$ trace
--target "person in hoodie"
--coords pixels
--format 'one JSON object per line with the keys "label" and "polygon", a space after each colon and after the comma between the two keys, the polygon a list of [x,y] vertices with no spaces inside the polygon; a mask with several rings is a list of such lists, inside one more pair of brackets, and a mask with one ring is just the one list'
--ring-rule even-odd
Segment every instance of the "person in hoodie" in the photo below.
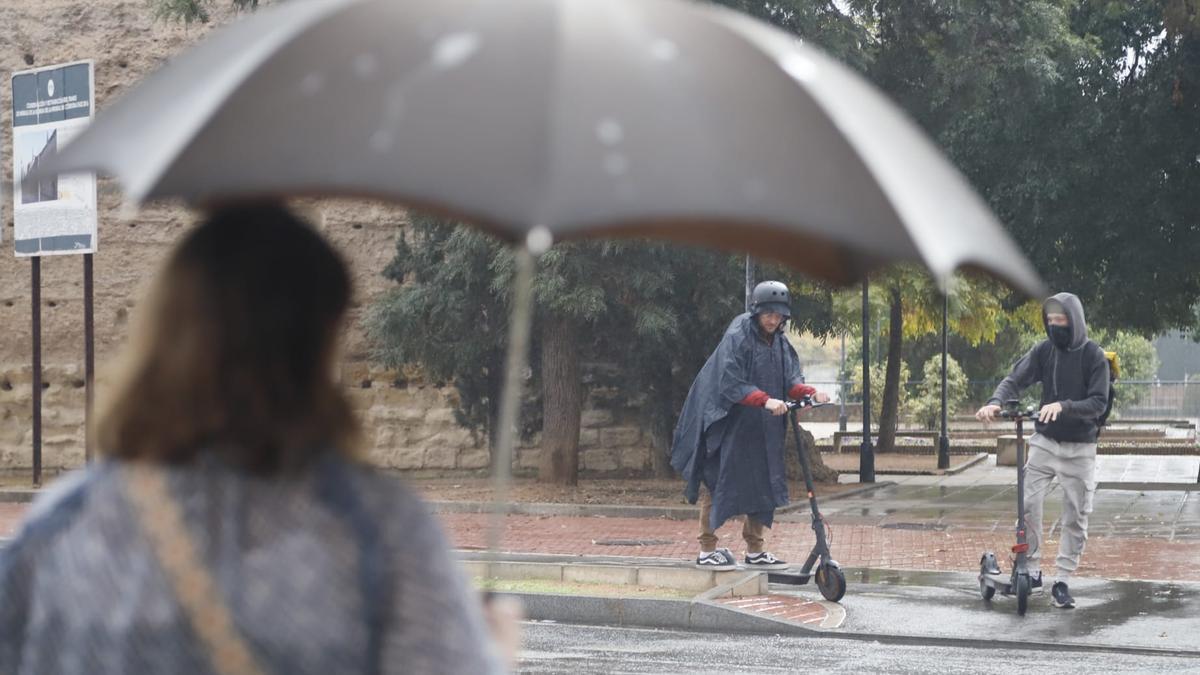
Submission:
{"label": "person in hoodie", "polygon": [[1011,372],[996,389],[992,397],[976,414],[981,421],[990,422],[999,414],[1003,402],[1019,398],[1025,389],[1037,382],[1042,383],[1041,406],[1036,423],[1036,433],[1029,438],[1025,494],[1026,532],[1034,591],[1042,589],[1040,564],[1043,502],[1056,477],[1063,492],[1062,533],[1056,564],[1056,577],[1051,590],[1052,602],[1058,608],[1072,608],[1075,604],[1068,587],[1069,576],[1076,570],[1087,539],[1088,516],[1091,512],[1096,485],[1095,466],[1100,417],[1106,410],[1110,385],[1108,360],[1100,346],[1089,340],[1082,304],[1074,294],[1058,293],[1043,304],[1043,317],[1048,339],[1037,344],[1016,363]]}
{"label": "person in hoodie", "polygon": [[743,515],[743,536],[746,546],[745,565],[755,569],[784,569],[789,565],[764,549],[763,530],[772,526],[774,509],[789,503],[783,451],[787,432],[785,399],[812,396],[820,403],[829,399],[804,383],[797,354],[785,336],[784,326],[791,315],[789,290],[779,281],[764,281],[753,289],[751,311],[735,318],[693,382],[673,437],[671,464],[686,480],[685,496],[692,505],[699,501],[700,552],[695,565],[703,569],[734,570],[738,563],[728,548],[717,549],[716,531],[728,519]]}

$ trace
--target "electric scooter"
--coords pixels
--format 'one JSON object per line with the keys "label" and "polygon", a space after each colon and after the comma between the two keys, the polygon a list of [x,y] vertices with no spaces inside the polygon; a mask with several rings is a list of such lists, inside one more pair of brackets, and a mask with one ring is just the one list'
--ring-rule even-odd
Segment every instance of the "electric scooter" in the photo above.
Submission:
{"label": "electric scooter", "polygon": [[1016,452],[1017,472],[1017,508],[1016,543],[1011,549],[1015,556],[1011,575],[1003,575],[994,552],[988,551],[982,555],[980,563],[979,585],[982,598],[989,602],[998,590],[1003,595],[1015,595],[1017,599],[1017,613],[1021,616],[1025,615],[1032,590],[1032,580],[1028,571],[1027,558],[1029,546],[1026,539],[1024,502],[1025,448],[1023,425],[1026,419],[1037,419],[1037,413],[1033,406],[1021,412],[1018,400],[1008,400],[1000,414],[1003,419],[1015,420],[1017,432]]}
{"label": "electric scooter", "polygon": [[838,563],[831,558],[826,536],[826,525],[818,509],[806,445],[801,434],[797,417],[798,409],[819,407],[827,404],[817,404],[809,396],[787,402],[788,412],[797,447],[812,518],[812,528],[816,537],[816,543],[799,573],[781,572],[768,574],[768,582],[795,585],[803,585],[813,578],[823,597],[832,602],[838,602],[846,593],[846,578]]}

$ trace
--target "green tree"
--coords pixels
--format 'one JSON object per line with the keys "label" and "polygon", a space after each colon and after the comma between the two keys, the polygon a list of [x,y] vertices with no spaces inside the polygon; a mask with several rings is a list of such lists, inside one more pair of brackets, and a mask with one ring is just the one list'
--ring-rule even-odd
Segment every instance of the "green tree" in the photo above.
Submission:
{"label": "green tree", "polygon": [[[899,373],[897,377],[898,384],[895,403],[898,409],[903,410],[909,406],[908,387],[911,377],[911,372],[907,364],[902,362],[899,368]],[[850,373],[850,394],[861,397],[863,392],[862,367]],[[873,390],[880,383],[885,381],[886,363],[876,363],[871,366],[871,379]],[[883,397],[873,393],[871,401],[871,411],[872,419],[878,420],[882,418],[883,408]]]}
{"label": "green tree", "polygon": [[[1147,386],[1132,384],[1136,381],[1147,381],[1155,379],[1159,366],[1159,359],[1153,342],[1145,337],[1130,331],[1090,330],[1090,338],[1097,343],[1106,351],[1116,353],[1119,360],[1119,380],[1115,385],[1114,410],[1119,411],[1136,402],[1147,392]],[[1123,385],[1121,381],[1129,383]],[[1119,412],[1113,416],[1119,416]]]}
{"label": "green tree", "polygon": [[[743,311],[743,259],[709,251],[636,241],[575,243],[557,246],[540,259],[534,285],[535,313],[531,398],[522,413],[525,434],[542,429],[540,477],[543,481],[576,482],[580,412],[587,391],[607,390],[614,399],[639,408],[658,442],[654,469],[663,474],[670,435],[692,379],[719,340],[730,320]],[[419,365],[433,381],[451,383],[459,390],[459,422],[492,435],[497,409],[513,261],[510,249],[471,228],[418,214],[398,241],[396,256],[384,273],[398,285],[375,305],[368,319],[369,333],[379,346],[378,359],[393,366]],[[796,324],[802,329],[822,334],[830,331],[829,291],[793,281]]]}
{"label": "green tree", "polygon": [[[942,365],[940,356],[934,356],[927,360],[922,368],[923,378],[916,396],[910,401],[909,410],[914,417],[928,429],[939,429],[941,415],[941,369]],[[947,357],[947,411],[951,416],[961,409],[968,401],[968,383],[966,375],[955,359]]]}
{"label": "green tree", "polygon": [[[872,315],[887,318],[878,341],[886,341],[885,366],[878,375],[872,369],[872,412],[879,425],[877,448],[882,452],[892,451],[900,414],[903,409],[908,368],[903,353],[905,343],[940,333],[942,316],[941,293],[928,276],[913,268],[901,267],[872,278]],[[998,283],[986,279],[958,276],[948,288],[949,309],[948,317],[951,330],[972,348],[994,340],[1009,325],[1029,326],[1033,305],[1025,304],[1014,310],[1005,310],[1002,301],[1003,294]],[[858,291],[845,291],[837,295],[834,304],[839,326],[852,326],[861,321],[861,297]],[[856,346],[861,360],[861,342]],[[861,383],[861,373],[853,379]],[[877,389],[882,382],[882,393]]]}
{"label": "green tree", "polygon": [[[147,0],[147,3],[156,17],[166,20],[181,21],[190,24],[194,22],[207,23],[211,18],[209,10],[216,4],[216,0]],[[229,0],[230,5],[239,10],[255,10],[259,5],[261,0]]]}

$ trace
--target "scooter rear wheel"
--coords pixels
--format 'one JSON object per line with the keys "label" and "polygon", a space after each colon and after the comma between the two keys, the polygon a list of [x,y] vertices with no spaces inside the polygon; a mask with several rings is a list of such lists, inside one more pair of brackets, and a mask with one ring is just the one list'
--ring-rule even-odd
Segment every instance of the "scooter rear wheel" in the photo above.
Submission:
{"label": "scooter rear wheel", "polygon": [[979,579],[980,592],[982,599],[989,602],[995,595],[995,588],[987,583],[981,575],[980,581]]}
{"label": "scooter rear wheel", "polygon": [[821,593],[826,600],[833,602],[838,602],[844,597],[846,590],[846,579],[841,569],[835,565],[829,564],[821,564],[816,571],[816,583]]}
{"label": "scooter rear wheel", "polygon": [[991,600],[994,596],[996,592],[996,588],[985,580],[988,575],[999,573],[993,552],[986,552],[981,556],[979,583],[981,598],[986,601]]}

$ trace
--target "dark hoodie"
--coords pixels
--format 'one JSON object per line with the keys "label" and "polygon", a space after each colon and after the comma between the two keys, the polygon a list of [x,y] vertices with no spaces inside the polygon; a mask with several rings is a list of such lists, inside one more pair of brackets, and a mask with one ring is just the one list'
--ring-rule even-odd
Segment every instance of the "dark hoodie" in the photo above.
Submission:
{"label": "dark hoodie", "polygon": [[1107,407],[1109,383],[1108,363],[1101,347],[1088,339],[1082,303],[1074,294],[1060,293],[1047,300],[1043,307],[1043,321],[1045,326],[1046,307],[1052,303],[1061,305],[1070,320],[1071,342],[1065,350],[1048,339],[1037,344],[1015,364],[1011,373],[999,385],[989,403],[1002,405],[1004,401],[1020,398],[1021,392],[1039,380],[1042,384],[1042,406],[1059,401],[1064,410],[1058,420],[1048,424],[1036,423],[1036,431],[1059,442],[1095,442],[1098,434],[1098,418]]}

